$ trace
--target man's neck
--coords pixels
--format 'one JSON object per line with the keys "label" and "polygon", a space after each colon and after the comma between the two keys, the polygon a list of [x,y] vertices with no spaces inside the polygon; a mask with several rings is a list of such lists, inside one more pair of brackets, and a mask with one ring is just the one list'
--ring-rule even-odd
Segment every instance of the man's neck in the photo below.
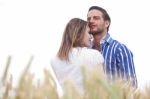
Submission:
{"label": "man's neck", "polygon": [[98,50],[100,50],[100,42],[107,33],[108,32],[104,32],[97,35],[94,35],[94,48]]}

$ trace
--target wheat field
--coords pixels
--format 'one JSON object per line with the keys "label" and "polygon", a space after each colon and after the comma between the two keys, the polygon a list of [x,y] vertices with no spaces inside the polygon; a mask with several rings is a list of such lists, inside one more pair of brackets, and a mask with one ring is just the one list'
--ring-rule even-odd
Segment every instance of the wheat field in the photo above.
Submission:
{"label": "wheat field", "polygon": [[148,86],[147,86],[142,90],[132,87],[130,82],[127,82],[125,83],[120,79],[117,80],[112,83],[108,82],[105,77],[105,76],[101,74],[96,70],[91,73],[89,73],[85,70],[87,69],[82,69],[84,86],[84,93],[82,94],[77,90],[73,83],[69,82],[70,81],[66,82],[66,90],[62,96],[59,95],[56,82],[50,72],[51,71],[49,71],[45,69],[43,70],[44,80],[42,81],[37,82],[37,84],[33,83],[34,77],[34,75],[33,74],[29,72],[30,65],[33,59],[32,57],[20,75],[20,77],[17,86],[14,86],[12,82],[13,78],[13,75],[8,75],[9,66],[10,66],[11,57],[9,56],[4,70],[1,78],[0,79],[0,99],[150,99],[150,87]]}

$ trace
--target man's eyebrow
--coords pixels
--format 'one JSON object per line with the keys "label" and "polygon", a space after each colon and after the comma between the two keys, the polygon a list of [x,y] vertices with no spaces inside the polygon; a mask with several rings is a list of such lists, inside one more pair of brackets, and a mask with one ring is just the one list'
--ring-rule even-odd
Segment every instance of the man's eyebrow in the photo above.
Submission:
{"label": "man's eyebrow", "polygon": [[101,17],[99,16],[92,16],[95,17]]}

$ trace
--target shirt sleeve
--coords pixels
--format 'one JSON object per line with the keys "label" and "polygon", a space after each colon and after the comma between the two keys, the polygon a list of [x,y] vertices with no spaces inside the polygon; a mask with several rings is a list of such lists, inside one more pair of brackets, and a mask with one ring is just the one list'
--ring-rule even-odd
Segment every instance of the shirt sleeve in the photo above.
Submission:
{"label": "shirt sleeve", "polygon": [[119,73],[124,80],[129,80],[129,78],[132,82],[133,80],[133,85],[137,87],[137,80],[135,70],[133,59],[133,55],[131,51],[124,45],[119,45],[117,53],[117,60],[118,64],[117,62],[119,69]]}

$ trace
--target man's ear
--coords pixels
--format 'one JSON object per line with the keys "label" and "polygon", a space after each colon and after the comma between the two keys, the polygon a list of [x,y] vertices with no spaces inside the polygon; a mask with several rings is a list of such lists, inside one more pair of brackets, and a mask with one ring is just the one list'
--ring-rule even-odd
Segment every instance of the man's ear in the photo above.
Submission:
{"label": "man's ear", "polygon": [[105,21],[105,25],[107,28],[110,24],[110,21],[106,20],[108,21]]}

